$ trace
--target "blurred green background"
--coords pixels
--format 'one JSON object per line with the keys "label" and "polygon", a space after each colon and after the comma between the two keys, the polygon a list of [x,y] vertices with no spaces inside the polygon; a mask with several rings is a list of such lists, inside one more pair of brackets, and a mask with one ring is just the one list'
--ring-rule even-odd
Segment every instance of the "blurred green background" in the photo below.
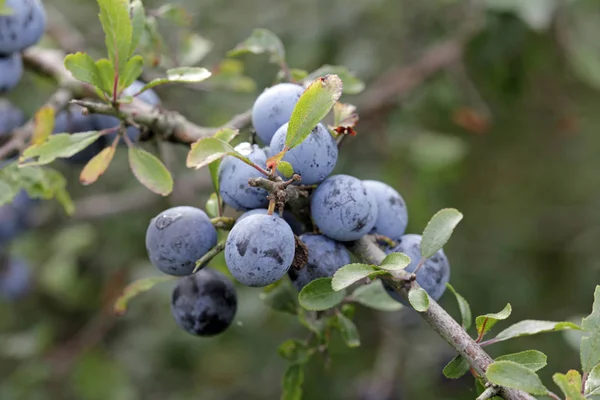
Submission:
{"label": "blurred green background", "polygon": [[[336,172],[385,181],[395,187],[407,201],[410,219],[408,232],[420,233],[433,213],[444,207],[456,207],[466,215],[445,249],[452,266],[452,284],[470,302],[475,315],[501,310],[508,301],[514,314],[495,329],[502,329],[521,319],[566,320],[588,314],[599,275],[600,205],[600,2],[596,0],[491,0],[483,1],[437,0],[229,0],[177,0],[192,15],[192,30],[210,42],[210,51],[199,65],[213,68],[221,63],[227,52],[259,26],[270,29],[283,39],[290,66],[312,71],[324,64],[344,64],[368,85],[363,94],[343,97],[343,101],[359,105],[358,135],[345,141]],[[288,337],[305,338],[306,332],[293,317],[271,311],[259,300],[259,290],[239,287],[239,311],[234,325],[223,335],[210,339],[197,339],[178,329],[169,311],[171,283],[165,283],[134,299],[125,317],[112,316],[111,305],[126,284],[140,277],[159,275],[147,260],[143,238],[150,218],[176,203],[203,206],[211,190],[207,171],[185,170],[186,146],[160,146],[176,179],[176,191],[167,199],[152,195],[132,178],[122,149],[106,174],[95,184],[85,188],[78,183],[79,169],[55,163],[68,177],[79,208],[73,220],[62,216],[59,207],[50,203],[39,206],[40,225],[12,243],[10,251],[27,258],[35,272],[35,291],[19,302],[0,302],[0,400],[74,399],[97,400],[278,399],[285,362],[276,355],[276,347]],[[386,314],[360,308],[356,316],[363,346],[348,350],[338,336],[333,338],[329,369],[316,357],[307,368],[304,399],[475,399],[473,379],[445,380],[440,370],[454,355],[451,348],[409,311]],[[173,86],[157,88],[166,108],[179,111],[198,124],[216,126],[250,107],[259,92],[274,82],[278,69],[264,56],[246,56],[235,67],[252,80],[227,89],[208,84],[199,91]],[[552,390],[551,374],[579,367],[578,351],[559,332],[501,343],[488,348],[492,356],[533,348],[546,352],[550,362],[539,374]],[[45,4],[59,11],[85,38],[85,50],[99,56],[105,49],[95,1],[45,0]],[[49,80],[29,74],[9,98],[32,114],[54,88]],[[431,72],[421,57],[448,40],[463,53]],[[169,51],[176,51],[181,28],[160,22]],[[447,292],[440,303],[458,318],[456,300]],[[459,38],[473,21],[480,23],[463,43]],[[144,1],[147,8],[159,7],[162,1]],[[389,94],[384,89],[405,88]]]}

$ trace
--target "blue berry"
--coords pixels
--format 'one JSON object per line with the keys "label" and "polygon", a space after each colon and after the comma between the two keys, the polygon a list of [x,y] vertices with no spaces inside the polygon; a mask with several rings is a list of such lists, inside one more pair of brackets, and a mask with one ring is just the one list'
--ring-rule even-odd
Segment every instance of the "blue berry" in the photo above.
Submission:
{"label": "blue berry", "polygon": [[272,138],[275,133],[281,126],[289,121],[293,110],[304,90],[302,86],[290,83],[281,83],[267,89],[259,95],[254,104],[252,110],[252,122],[257,134],[265,144],[270,143]]}
{"label": "blue berry", "polygon": [[390,238],[394,240],[399,239],[405,232],[408,221],[408,215],[406,205],[404,200],[400,194],[390,186],[380,181],[368,180],[363,180],[363,184],[369,193],[373,195],[377,203],[377,207],[378,211],[377,218],[375,225],[370,233],[376,233]]}
{"label": "blue berry", "polygon": [[[285,210],[283,214],[283,218],[288,224],[292,230],[294,234],[299,235],[303,233],[304,229],[302,223],[297,219],[295,215],[290,212]],[[236,224],[245,218],[251,215],[258,214],[264,214],[264,215],[268,214],[268,209],[264,208],[260,208],[258,209],[254,209],[246,212],[239,216],[236,221]],[[279,213],[276,212],[272,215],[279,216]]]}
{"label": "blue berry", "polygon": [[15,197],[11,203],[5,204],[0,206],[0,248],[9,242],[30,226],[30,212],[34,202],[23,189]]}
{"label": "blue berry", "polygon": [[[338,156],[338,149],[336,141],[329,132],[322,124],[318,124],[308,136],[301,144],[286,152],[282,160],[288,162],[292,165],[294,172],[300,175],[302,184],[310,185],[322,182],[333,170],[336,164]],[[277,130],[272,139],[270,145],[270,151],[276,154],[282,151],[285,145],[288,126],[287,122]]]}
{"label": "blue berry", "polygon": [[167,274],[177,276],[191,275],[195,267],[195,262],[217,244],[217,233],[210,220],[204,211],[193,207],[180,206],[167,209],[151,220],[146,233],[146,246],[150,260],[158,269]]}
{"label": "blue berry", "polygon": [[255,214],[247,217],[235,224],[227,239],[225,249],[225,258],[227,266],[232,275],[240,282],[248,286],[257,287],[263,287],[275,282],[285,275],[293,262],[295,251],[295,240],[293,232],[287,223],[279,217],[260,214]]}
{"label": "blue berry", "polygon": [[34,45],[40,40],[44,33],[46,25],[46,15],[41,0],[6,0],[5,7],[10,9],[10,15],[0,15],[0,54],[8,54],[22,51],[26,48]]}
{"label": "blue berry", "polygon": [[23,73],[23,68],[22,57],[20,53],[15,53],[5,56],[0,56],[0,93],[6,92],[16,87],[21,80]]}
{"label": "blue berry", "polygon": [[207,267],[190,276],[180,278],[172,293],[171,306],[172,313],[178,325],[187,332],[193,335],[204,337],[216,335],[223,332],[231,325],[237,310],[237,297],[234,284],[221,273]]}
{"label": "blue berry", "polygon": [[338,241],[351,241],[356,240],[369,233],[375,225],[377,214],[377,204],[374,197],[368,192],[363,184],[359,179],[346,175],[335,175],[328,178],[319,185],[312,195],[311,204],[311,211],[314,222],[323,234]]}
{"label": "blue berry", "polygon": [[4,259],[0,256],[0,297],[10,301],[18,300],[28,294],[31,288],[31,272],[29,267],[24,260],[16,258],[8,258]]}

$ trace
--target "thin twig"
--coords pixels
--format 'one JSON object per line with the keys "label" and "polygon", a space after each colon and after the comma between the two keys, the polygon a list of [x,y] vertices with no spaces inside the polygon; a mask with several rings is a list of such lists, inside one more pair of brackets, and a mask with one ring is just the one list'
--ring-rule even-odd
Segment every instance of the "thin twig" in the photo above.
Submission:
{"label": "thin twig", "polygon": [[226,240],[223,240],[218,243],[203,256],[198,260],[196,262],[195,268],[193,272],[194,273],[203,268],[216,256],[224,250],[226,244]]}

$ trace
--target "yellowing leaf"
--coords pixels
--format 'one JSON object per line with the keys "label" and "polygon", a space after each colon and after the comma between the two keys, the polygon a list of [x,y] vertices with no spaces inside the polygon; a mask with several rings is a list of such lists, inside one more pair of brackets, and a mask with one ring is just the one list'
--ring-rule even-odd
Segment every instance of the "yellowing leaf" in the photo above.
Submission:
{"label": "yellowing leaf", "polygon": [[54,126],[54,121],[55,117],[53,108],[49,106],[44,106],[36,113],[34,118],[35,124],[34,131],[32,136],[31,143],[35,145],[43,143],[51,134],[53,130]]}
{"label": "yellowing leaf", "polygon": [[106,170],[110,164],[112,160],[115,153],[116,148],[111,146],[105,148],[98,154],[91,159],[86,165],[83,169],[80,175],[80,182],[84,185],[88,185],[94,183]]}

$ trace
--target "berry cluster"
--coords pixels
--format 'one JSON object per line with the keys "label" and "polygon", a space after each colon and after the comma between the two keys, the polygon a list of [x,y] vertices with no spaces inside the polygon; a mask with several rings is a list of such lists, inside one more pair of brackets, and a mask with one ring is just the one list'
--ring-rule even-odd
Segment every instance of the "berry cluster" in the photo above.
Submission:
{"label": "berry cluster", "polygon": [[[377,181],[360,179],[343,174],[331,175],[337,162],[338,150],[336,139],[324,125],[319,123],[301,144],[286,151],[281,160],[288,162],[299,177],[288,181],[269,170],[267,159],[284,150],[288,126],[293,110],[305,89],[298,84],[282,83],[265,90],[255,101],[252,111],[252,122],[257,135],[266,147],[244,142],[236,147],[236,151],[249,159],[249,163],[229,154],[222,159],[218,170],[219,196],[225,204],[237,211],[243,211],[229,232],[224,247],[226,266],[235,280],[249,287],[263,287],[273,284],[288,275],[295,288],[299,291],[314,279],[332,276],[341,267],[351,262],[351,257],[344,244],[370,234],[383,239],[382,245],[387,252],[404,252],[413,259],[406,271],[417,272],[417,281],[436,301],[443,294],[450,272],[448,262],[442,250],[419,266],[421,235],[405,235],[408,218],[405,202],[400,194],[387,184]],[[146,246],[151,262],[164,273],[181,277],[173,291],[172,311],[178,324],[189,333],[200,336],[210,336],[224,331],[232,322],[236,309],[236,298],[233,285],[222,274],[206,268],[194,274],[196,262],[217,245],[217,231],[205,211],[191,207],[174,207],[163,212],[151,220],[146,235]],[[259,171],[267,171],[269,180],[280,190],[299,190],[308,198],[302,207],[282,207],[281,197],[255,182]],[[387,288],[396,300],[404,302],[391,288]],[[273,213],[277,205],[280,213]]]}

